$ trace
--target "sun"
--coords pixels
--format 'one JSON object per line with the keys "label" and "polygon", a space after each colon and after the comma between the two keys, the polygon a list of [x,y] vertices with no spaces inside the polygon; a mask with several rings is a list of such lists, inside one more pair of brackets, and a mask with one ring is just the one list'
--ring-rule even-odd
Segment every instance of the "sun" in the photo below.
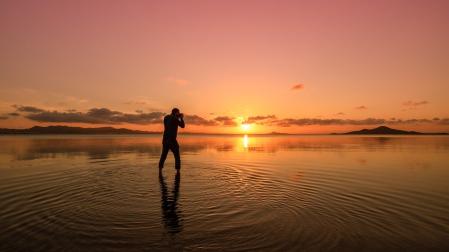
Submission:
{"label": "sun", "polygon": [[241,126],[242,130],[246,132],[250,130],[251,126],[251,125],[247,123],[245,123],[241,124]]}

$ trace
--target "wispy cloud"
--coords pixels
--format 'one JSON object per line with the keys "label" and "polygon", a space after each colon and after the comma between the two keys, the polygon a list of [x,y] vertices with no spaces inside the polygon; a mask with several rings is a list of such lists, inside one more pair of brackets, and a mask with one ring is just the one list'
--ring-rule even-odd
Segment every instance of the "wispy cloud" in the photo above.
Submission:
{"label": "wispy cloud", "polygon": [[366,106],[362,105],[360,106],[355,107],[355,109],[361,110],[365,110],[368,108]]}
{"label": "wispy cloud", "polygon": [[237,122],[236,122],[234,117],[224,116],[219,116],[214,118],[215,121],[220,122],[225,126],[236,126],[237,124]]}
{"label": "wispy cloud", "polygon": [[144,97],[138,97],[136,98],[127,100],[122,104],[128,105],[132,107],[135,107],[140,108],[145,107],[147,111],[157,111],[159,110],[155,108],[159,108],[164,106],[163,105],[157,101]]}
{"label": "wispy cloud", "polygon": [[135,100],[131,101],[128,101],[123,104],[129,105],[132,105],[145,106],[149,104],[147,101],[141,100]]}
{"label": "wispy cloud", "polygon": [[419,101],[414,101],[410,100],[402,103],[403,107],[402,111],[405,111],[416,110],[420,107],[424,105],[429,104],[429,102],[425,100]]}
{"label": "wispy cloud", "polygon": [[246,121],[243,123],[260,123],[265,122],[269,120],[273,120],[277,118],[276,117],[275,115],[267,115],[263,116],[252,116],[248,117]]}
{"label": "wispy cloud", "polygon": [[304,89],[304,84],[300,83],[296,83],[298,84],[294,84],[291,88],[293,90],[300,90]]}
{"label": "wispy cloud", "polygon": [[380,125],[387,124],[391,125],[396,124],[427,124],[431,123],[442,124],[446,125],[449,124],[449,118],[441,119],[437,118],[431,119],[422,118],[420,119],[411,118],[413,119],[387,119],[377,118],[355,119],[338,119],[334,118],[330,119],[310,118],[301,118],[297,119],[287,118],[270,122],[270,125],[275,125],[283,127],[298,126],[321,125],[319,126],[332,125]]}
{"label": "wispy cloud", "polygon": [[297,126],[320,125],[374,125],[383,124],[387,121],[383,119],[369,118],[361,120],[343,119],[331,119],[309,118],[301,118],[297,119],[287,118],[288,119],[283,119],[272,122],[278,126],[284,127]]}
{"label": "wispy cloud", "polygon": [[86,99],[80,98],[79,97],[69,96],[65,96],[64,100],[69,104],[78,103],[85,103],[90,102]]}
{"label": "wispy cloud", "polygon": [[191,83],[190,82],[190,81],[185,79],[173,77],[168,77],[167,80],[168,82],[173,83],[179,86],[185,86]]}
{"label": "wispy cloud", "polygon": [[415,107],[424,105],[429,104],[429,102],[425,100],[421,101],[414,101],[408,100],[410,101],[405,101],[403,104],[403,106],[410,107]]}
{"label": "wispy cloud", "polygon": [[25,106],[17,105],[13,105],[13,107],[17,109],[17,111],[21,112],[25,112],[34,113],[44,112],[45,110],[32,106]]}
{"label": "wispy cloud", "polygon": [[449,125],[449,118],[445,118],[443,119],[436,120],[440,123],[439,124],[445,125]]}
{"label": "wispy cloud", "polygon": [[186,115],[184,118],[186,124],[198,125],[207,126],[218,126],[219,124],[217,121],[213,120],[209,120],[204,118],[197,115]]}

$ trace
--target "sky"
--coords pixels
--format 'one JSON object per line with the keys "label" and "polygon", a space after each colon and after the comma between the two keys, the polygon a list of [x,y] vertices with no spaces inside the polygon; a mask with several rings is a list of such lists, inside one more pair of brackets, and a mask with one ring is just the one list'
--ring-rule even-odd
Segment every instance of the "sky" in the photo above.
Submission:
{"label": "sky", "polygon": [[330,133],[387,125],[395,128],[433,132],[449,130],[449,0],[308,1],[232,1],[14,1],[2,0],[0,4],[0,127],[25,128],[37,125],[65,125],[89,127],[108,126],[144,130],[162,130],[161,118],[175,106],[185,114],[187,132],[248,133],[282,132],[289,133]]}

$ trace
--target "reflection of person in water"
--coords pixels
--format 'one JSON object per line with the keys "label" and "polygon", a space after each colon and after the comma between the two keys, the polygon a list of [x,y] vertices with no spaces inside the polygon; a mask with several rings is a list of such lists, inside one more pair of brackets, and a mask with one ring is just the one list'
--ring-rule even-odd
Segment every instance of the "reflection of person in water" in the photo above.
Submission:
{"label": "reflection of person in water", "polygon": [[167,185],[165,181],[161,171],[159,173],[159,179],[161,191],[161,205],[163,217],[163,220],[167,229],[169,233],[177,233],[181,231],[182,227],[178,213],[178,209],[177,202],[179,194],[180,182],[180,172],[178,169],[175,176],[174,186],[171,197],[168,194]]}
{"label": "reflection of person in water", "polygon": [[183,115],[178,108],[173,108],[171,114],[164,117],[164,127],[163,142],[162,151],[159,163],[159,169],[162,169],[167,156],[169,149],[173,152],[175,160],[175,168],[179,170],[181,163],[179,149],[179,145],[176,139],[177,137],[178,126],[184,129],[185,125],[183,118]]}

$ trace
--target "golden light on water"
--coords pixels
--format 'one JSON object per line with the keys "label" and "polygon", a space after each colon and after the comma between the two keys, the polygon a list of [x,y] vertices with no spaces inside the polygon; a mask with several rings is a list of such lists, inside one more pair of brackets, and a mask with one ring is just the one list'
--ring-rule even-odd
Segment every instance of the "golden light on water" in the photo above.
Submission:
{"label": "golden light on water", "polygon": [[246,150],[248,148],[249,144],[249,139],[248,135],[244,135],[243,140],[243,146]]}

